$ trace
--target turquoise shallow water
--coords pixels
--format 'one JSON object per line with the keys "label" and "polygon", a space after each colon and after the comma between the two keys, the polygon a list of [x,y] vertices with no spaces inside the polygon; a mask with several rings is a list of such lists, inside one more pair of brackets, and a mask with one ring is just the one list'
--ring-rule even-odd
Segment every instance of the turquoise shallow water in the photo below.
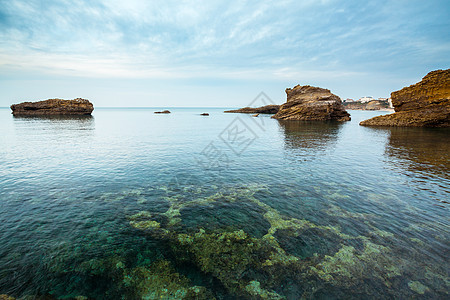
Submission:
{"label": "turquoise shallow water", "polygon": [[[100,109],[95,110],[92,117],[68,118],[17,118],[10,115],[9,108],[0,110],[0,293],[20,297],[28,295],[50,295],[56,298],[86,297],[98,299],[226,299],[245,298],[252,299],[427,298],[436,299],[449,298],[449,265],[450,131],[446,129],[402,128],[370,128],[358,126],[358,122],[384,112],[350,111],[353,120],[342,124],[330,123],[281,122],[262,115],[257,118],[239,114],[224,114],[221,108],[174,108],[169,116],[152,114],[156,109]],[[199,116],[203,112],[210,112],[210,117]]]}

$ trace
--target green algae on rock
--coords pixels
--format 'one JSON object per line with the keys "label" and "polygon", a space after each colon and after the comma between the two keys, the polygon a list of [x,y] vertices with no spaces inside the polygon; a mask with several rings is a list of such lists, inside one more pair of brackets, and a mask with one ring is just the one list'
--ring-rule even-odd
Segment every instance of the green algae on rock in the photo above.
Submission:
{"label": "green algae on rock", "polygon": [[147,268],[143,267],[138,267],[128,271],[123,277],[124,286],[132,292],[128,296],[132,299],[206,299],[215,299],[211,293],[205,287],[197,286],[191,286],[189,279],[177,273],[169,261],[163,260],[156,262]]}

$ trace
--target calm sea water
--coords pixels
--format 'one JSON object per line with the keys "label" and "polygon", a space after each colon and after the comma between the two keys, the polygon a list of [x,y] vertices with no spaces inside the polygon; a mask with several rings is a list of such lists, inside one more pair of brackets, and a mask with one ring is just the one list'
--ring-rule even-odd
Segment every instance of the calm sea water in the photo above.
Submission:
{"label": "calm sea water", "polygon": [[[446,129],[400,128],[370,128],[358,126],[358,122],[384,112],[351,111],[352,121],[340,124],[315,122],[281,122],[262,115],[257,118],[239,114],[226,114],[218,108],[174,108],[169,115],[152,114],[157,109],[96,109],[92,117],[64,118],[20,118],[11,116],[9,108],[0,110],[0,293],[17,297],[47,295],[57,298],[86,297],[98,299],[263,299],[414,298],[441,299],[449,297],[449,273],[450,131]],[[203,112],[211,113],[208,117],[199,115]]]}

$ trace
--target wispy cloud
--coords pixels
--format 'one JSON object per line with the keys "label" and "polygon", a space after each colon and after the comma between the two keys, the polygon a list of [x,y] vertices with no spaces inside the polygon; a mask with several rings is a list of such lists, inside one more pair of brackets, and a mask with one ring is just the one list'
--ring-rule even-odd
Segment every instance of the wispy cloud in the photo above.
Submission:
{"label": "wispy cloud", "polygon": [[359,75],[370,71],[380,74],[397,73],[400,77],[414,72],[422,74],[433,66],[450,67],[450,40],[448,36],[450,29],[450,4],[446,1],[358,1],[317,0],[297,1],[203,1],[185,0],[181,1],[97,0],[89,1],[67,0],[0,0],[0,72],[39,70],[43,73],[104,78],[173,78],[206,77],[225,78],[236,76],[248,79],[282,80],[308,76],[329,76],[331,80],[336,74]]}

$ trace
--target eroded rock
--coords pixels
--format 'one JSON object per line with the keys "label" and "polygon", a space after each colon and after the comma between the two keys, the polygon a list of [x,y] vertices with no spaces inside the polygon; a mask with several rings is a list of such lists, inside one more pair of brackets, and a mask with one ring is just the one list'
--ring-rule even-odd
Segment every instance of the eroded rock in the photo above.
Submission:
{"label": "eroded rock", "polygon": [[77,98],[73,100],[55,99],[51,99],[35,102],[24,102],[19,104],[15,104],[11,105],[12,114],[16,116],[22,116],[45,115],[90,115],[94,109],[93,104],[88,100],[80,98]]}
{"label": "eroded rock", "polygon": [[331,90],[310,86],[309,85],[303,86],[298,85],[293,88],[286,89],[287,98],[287,102],[281,106],[279,110],[272,118],[283,120],[315,120],[325,121],[329,120],[344,121],[350,121],[350,115],[343,106],[340,98],[329,91]]}
{"label": "eroded rock", "polygon": [[450,127],[450,69],[445,70],[439,70],[430,72],[419,82],[413,85],[404,88],[391,94],[392,102],[396,113],[387,115],[379,116],[361,122],[360,125],[367,126],[406,126],[429,127]]}

